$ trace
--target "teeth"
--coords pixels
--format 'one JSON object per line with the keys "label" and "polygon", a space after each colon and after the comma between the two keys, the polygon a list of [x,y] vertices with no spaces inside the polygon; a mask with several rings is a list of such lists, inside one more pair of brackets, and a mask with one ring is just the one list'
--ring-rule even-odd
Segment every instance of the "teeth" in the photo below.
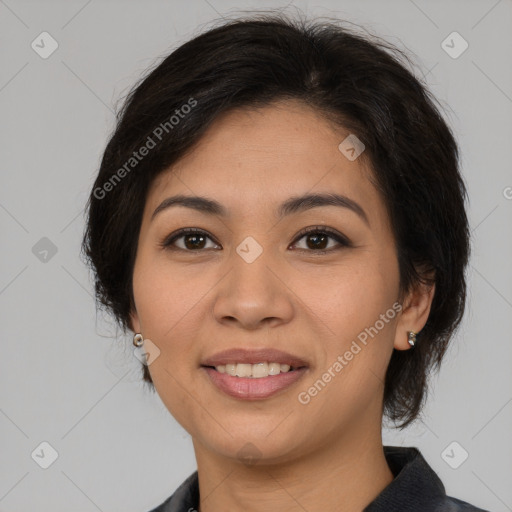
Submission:
{"label": "teeth", "polygon": [[290,365],[286,364],[282,364],[275,362],[269,363],[265,362],[254,364],[236,363],[216,366],[215,369],[220,373],[227,373],[228,375],[240,377],[248,377],[257,378],[266,377],[270,375],[276,375],[290,371]]}

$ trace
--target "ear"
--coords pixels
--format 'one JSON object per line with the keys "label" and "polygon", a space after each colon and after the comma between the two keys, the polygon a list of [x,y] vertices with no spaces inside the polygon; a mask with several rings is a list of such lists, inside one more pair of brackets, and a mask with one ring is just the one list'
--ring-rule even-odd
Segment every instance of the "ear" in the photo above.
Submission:
{"label": "ear", "polygon": [[139,318],[135,308],[133,306],[132,309],[130,313],[130,327],[134,333],[141,333],[141,326]]}
{"label": "ear", "polygon": [[435,292],[435,284],[428,284],[418,283],[414,288],[407,293],[402,305],[402,311],[397,323],[395,334],[394,348],[398,350],[407,350],[411,348],[408,342],[408,332],[411,331],[418,333],[422,330],[427,321]]}

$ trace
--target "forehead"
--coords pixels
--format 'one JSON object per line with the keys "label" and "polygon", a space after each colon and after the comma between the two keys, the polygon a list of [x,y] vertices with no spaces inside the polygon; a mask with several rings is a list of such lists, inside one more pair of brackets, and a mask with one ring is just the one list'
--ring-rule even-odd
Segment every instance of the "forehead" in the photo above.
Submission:
{"label": "forehead", "polygon": [[350,161],[338,147],[350,133],[335,126],[302,102],[288,100],[257,109],[242,109],[228,112],[217,118],[192,150],[169,169],[157,177],[150,188],[146,208],[152,212],[159,203],[171,194],[197,195],[212,198],[224,205],[230,214],[242,216],[252,214],[281,203],[291,196],[296,196],[308,193],[338,193],[346,196],[361,204],[369,216],[382,217],[385,205],[370,180],[371,172],[361,157]]}

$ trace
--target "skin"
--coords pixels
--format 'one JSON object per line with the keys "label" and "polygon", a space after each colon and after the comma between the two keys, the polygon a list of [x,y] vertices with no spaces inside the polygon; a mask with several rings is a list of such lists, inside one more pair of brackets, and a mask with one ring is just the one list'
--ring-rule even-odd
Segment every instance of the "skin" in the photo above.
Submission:
{"label": "skin", "polygon": [[[133,276],[135,308],[131,316],[132,328],[159,347],[160,355],[148,366],[157,392],[172,415],[192,437],[198,468],[201,500],[200,512],[226,510],[267,511],[361,511],[394,479],[384,456],[381,433],[384,376],[393,350],[408,350],[407,331],[420,332],[427,320],[435,288],[418,287],[403,297],[401,312],[386,324],[353,358],[308,404],[299,403],[298,394],[309,389],[366,328],[372,326],[399,299],[399,272],[394,239],[383,199],[370,181],[370,171],[360,157],[350,162],[337,147],[347,135],[301,102],[289,100],[256,110],[238,110],[219,117],[192,151],[153,182],[146,201]],[[268,399],[249,401],[229,397],[214,386],[200,366],[202,360],[222,350],[237,347],[252,348],[275,347],[304,358],[310,365],[303,379]],[[276,220],[276,207],[292,196],[320,192],[344,194],[361,205],[368,217],[369,225],[350,209],[324,205]],[[166,198],[175,194],[196,195],[215,199],[229,210],[226,219],[179,206],[163,210],[151,220],[152,211]],[[309,236],[296,237],[301,229],[323,224],[350,239],[353,247],[345,247],[330,237],[320,246],[330,252],[318,255],[318,243]],[[183,235],[174,242],[174,252],[158,245],[172,233],[183,227],[198,228],[209,235],[202,243]],[[256,260],[248,264],[235,250],[248,235],[254,238],[264,250]],[[256,464],[246,464],[237,453],[250,442],[259,450]]]}

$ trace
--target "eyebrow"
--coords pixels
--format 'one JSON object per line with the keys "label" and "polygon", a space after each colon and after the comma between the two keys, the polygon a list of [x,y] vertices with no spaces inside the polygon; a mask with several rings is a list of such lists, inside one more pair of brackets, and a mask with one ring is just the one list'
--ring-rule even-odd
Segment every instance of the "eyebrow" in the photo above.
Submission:
{"label": "eyebrow", "polygon": [[[341,207],[351,210],[355,213],[369,226],[369,220],[363,208],[355,201],[343,195],[331,193],[324,194],[309,194],[291,197],[279,206],[277,213],[279,220],[294,213],[305,211],[316,207],[331,206]],[[192,209],[208,215],[226,217],[228,216],[228,212],[225,207],[215,200],[203,197],[197,196],[176,195],[165,199],[157,207],[154,211],[150,220],[152,220],[161,212],[171,207],[180,206]]]}

